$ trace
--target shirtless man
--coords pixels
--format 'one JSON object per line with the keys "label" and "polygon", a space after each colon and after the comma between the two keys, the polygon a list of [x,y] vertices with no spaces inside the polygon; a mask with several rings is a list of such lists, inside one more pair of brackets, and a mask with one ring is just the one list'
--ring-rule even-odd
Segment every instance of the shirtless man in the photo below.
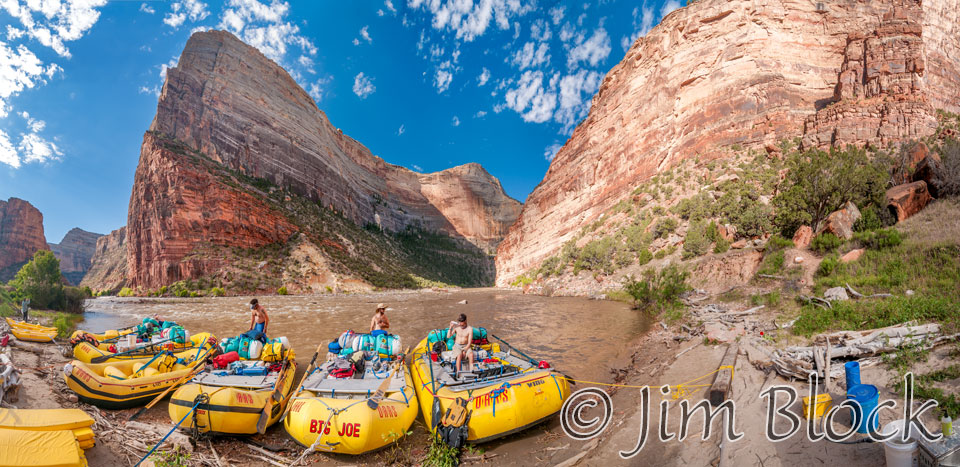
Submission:
{"label": "shirtless man", "polygon": [[448,334],[451,333],[455,336],[453,349],[452,350],[456,356],[456,370],[461,372],[462,360],[465,353],[469,361],[469,371],[473,372],[474,366],[474,355],[472,351],[471,344],[473,336],[473,331],[472,327],[467,325],[467,319],[465,314],[460,314],[457,321],[451,321],[448,330]]}
{"label": "shirtless man", "polygon": [[370,327],[370,332],[378,330],[387,331],[390,326],[389,321],[385,314],[387,308],[385,304],[381,303],[377,305],[376,311],[372,319]]}
{"label": "shirtless man", "polygon": [[259,301],[255,298],[250,301],[250,307],[252,314],[250,324],[250,330],[258,330],[261,341],[266,339],[266,329],[269,322],[269,318],[264,307],[257,302]]}

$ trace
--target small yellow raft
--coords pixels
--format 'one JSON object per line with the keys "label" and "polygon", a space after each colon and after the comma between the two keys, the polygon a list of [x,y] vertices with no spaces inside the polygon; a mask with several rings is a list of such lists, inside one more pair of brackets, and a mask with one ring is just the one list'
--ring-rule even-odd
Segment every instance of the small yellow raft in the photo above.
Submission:
{"label": "small yellow raft", "polygon": [[145,358],[98,364],[91,364],[75,360],[65,365],[63,369],[65,381],[69,388],[75,392],[82,401],[107,409],[123,409],[143,405],[171,386],[177,383],[191,371],[195,360],[205,360],[210,354],[210,348],[193,349],[173,354],[167,353],[156,355],[152,358]]}
{"label": "small yellow raft", "polygon": [[[177,389],[171,397],[168,407],[168,412],[173,423],[183,422],[178,427],[185,429],[197,429],[202,433],[227,434],[256,434],[260,415],[267,403],[267,398],[272,397],[279,384],[282,401],[272,404],[266,427],[272,426],[278,421],[289,400],[295,381],[296,366],[295,355],[292,350],[285,353],[286,366],[282,373],[278,370],[256,375],[262,368],[275,364],[283,367],[283,362],[242,361],[233,363],[231,369],[216,369],[203,371],[186,384]],[[184,418],[198,402],[195,415]]]}
{"label": "small yellow raft", "polygon": [[87,466],[88,464],[80,445],[73,432],[69,430],[43,431],[0,429],[0,466],[68,467]]}
{"label": "small yellow raft", "polygon": [[107,330],[102,333],[95,333],[79,330],[74,331],[71,335],[71,339],[78,338],[87,335],[99,341],[115,340],[120,337],[133,333],[137,330],[135,327],[118,330]]}
{"label": "small yellow raft", "polygon": [[[317,451],[356,455],[376,450],[394,442],[406,434],[418,414],[418,406],[408,369],[402,364],[402,371],[394,370],[396,365],[385,361],[378,370],[374,370],[375,363],[368,362],[362,378],[334,378],[329,375],[331,370],[335,368],[337,357],[320,366],[306,378],[301,389],[293,400],[291,409],[284,422],[287,431],[300,445],[314,446]],[[396,371],[384,396],[375,409],[370,408],[367,402],[391,371]]]}
{"label": "small yellow raft", "polygon": [[[453,352],[442,352],[437,361],[433,361],[428,345],[428,339],[424,339],[413,352],[411,370],[426,425],[431,428],[436,413],[445,413],[458,397],[467,400],[467,410],[471,413],[468,423],[468,442],[482,443],[520,431],[545,421],[559,412],[571,391],[566,378],[550,368],[540,369],[535,363],[501,351],[499,343],[474,345],[472,350],[486,358],[476,358],[477,362],[492,360],[487,363],[478,364],[474,372],[461,371],[457,376],[452,371],[455,359]],[[465,358],[462,364],[465,370],[468,364]]]}
{"label": "small yellow raft", "polygon": [[95,443],[92,427],[94,419],[80,409],[0,409],[0,430],[45,431],[57,431],[68,430],[73,432],[74,436],[82,449],[91,449]]}
{"label": "small yellow raft", "polygon": [[18,321],[12,319],[7,316],[6,321],[10,327],[13,334],[18,340],[34,342],[51,342],[58,334],[56,327],[50,327]]}
{"label": "small yellow raft", "polygon": [[137,360],[145,358],[149,358],[162,351],[182,352],[187,351],[202,351],[216,344],[216,340],[210,333],[204,332],[189,336],[189,342],[184,343],[168,342],[153,344],[143,344],[133,348],[114,352],[103,348],[103,343],[98,348],[87,342],[80,342],[73,349],[75,359],[82,362],[95,364]]}

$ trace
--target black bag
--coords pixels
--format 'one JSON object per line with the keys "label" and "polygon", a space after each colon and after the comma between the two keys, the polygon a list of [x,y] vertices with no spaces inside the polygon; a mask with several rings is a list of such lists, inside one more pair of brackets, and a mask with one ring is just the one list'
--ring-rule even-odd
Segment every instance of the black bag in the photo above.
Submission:
{"label": "black bag", "polygon": [[467,414],[463,424],[460,426],[440,426],[438,429],[438,433],[441,438],[447,445],[457,449],[462,448],[466,443],[468,436],[468,423],[473,411],[467,412]]}

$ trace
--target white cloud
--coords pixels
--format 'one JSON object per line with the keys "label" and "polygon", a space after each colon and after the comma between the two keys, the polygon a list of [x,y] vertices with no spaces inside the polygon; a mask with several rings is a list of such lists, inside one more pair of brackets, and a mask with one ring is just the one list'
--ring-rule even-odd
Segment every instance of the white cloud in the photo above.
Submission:
{"label": "white cloud", "polygon": [[305,55],[301,55],[297,60],[299,64],[305,68],[310,74],[315,72],[312,68],[314,63],[312,59]]}
{"label": "white cloud", "polygon": [[178,28],[189,18],[191,22],[201,21],[210,15],[206,4],[199,0],[184,0],[182,1],[176,1],[171,4],[171,11],[164,17],[163,22],[169,26],[174,28]]}
{"label": "white cloud", "polygon": [[590,38],[585,41],[579,43],[568,52],[568,58],[567,63],[569,68],[574,68],[581,62],[589,63],[590,66],[597,66],[601,61],[605,60],[611,51],[610,40],[605,29],[601,27],[594,31]]}
{"label": "white cloud", "polygon": [[384,4],[385,6],[390,12],[395,14],[397,11],[393,4],[391,0],[385,0]]}
{"label": "white cloud", "polygon": [[382,9],[378,9],[377,11],[377,15],[381,17],[385,15],[385,13]]}
{"label": "white cloud", "polygon": [[569,23],[564,23],[559,34],[559,38],[560,38],[562,42],[567,42],[576,36],[576,32],[574,27]]}
{"label": "white cloud", "polygon": [[435,29],[442,30],[447,29],[454,32],[456,39],[469,42],[484,34],[491,22],[495,23],[498,28],[502,30],[508,29],[512,18],[525,15],[536,7],[532,2],[522,2],[518,0],[482,0],[475,3],[470,0],[409,0],[408,5],[412,10],[424,9],[433,15],[432,25]]}
{"label": "white cloud", "polygon": [[541,42],[550,40],[552,37],[552,32],[548,23],[542,19],[538,19],[532,23],[530,27],[531,31],[530,36],[533,40]]}
{"label": "white cloud", "polygon": [[451,123],[452,126],[457,127],[459,126],[461,122],[460,121],[458,117],[457,115],[453,116]]}
{"label": "white cloud", "polygon": [[363,100],[375,91],[375,87],[372,78],[368,77],[362,72],[361,72],[355,76],[354,84],[352,89],[355,94]]}
{"label": "white cloud", "polygon": [[[71,55],[64,42],[77,40],[98,21],[100,13],[98,9],[106,4],[108,0],[68,0],[64,1],[50,0],[30,0],[23,2],[16,0],[0,0],[0,10],[5,10],[21,24],[22,29],[14,28],[8,25],[7,32],[10,39],[18,38],[25,35],[37,40],[41,45],[51,48],[60,56],[69,58]],[[33,13],[39,13],[36,18]]]}
{"label": "white cloud", "polygon": [[369,26],[364,26],[360,31],[360,36],[369,43],[372,43],[372,39],[369,34],[368,27]]}
{"label": "white cloud", "polygon": [[[527,70],[521,76],[516,87],[507,91],[505,95],[505,105],[520,114],[524,121],[542,123],[549,120],[552,116],[557,103],[556,94],[544,86],[543,79],[543,72],[539,71]],[[555,81],[556,77],[550,80]]]}
{"label": "white cloud", "polygon": [[660,12],[661,18],[665,17],[666,15],[682,6],[678,0],[669,0],[662,7]]}
{"label": "white cloud", "polygon": [[515,65],[521,70],[538,67],[549,62],[550,58],[549,51],[549,44],[543,41],[538,45],[533,42],[527,42],[521,49],[517,50],[511,60],[511,63]]}
{"label": "white cloud", "polygon": [[558,152],[562,148],[562,144],[555,142],[554,143],[546,147],[544,151],[544,157],[548,162],[552,162]]}
{"label": "white cloud", "polygon": [[310,96],[317,102],[321,101],[323,97],[327,87],[332,81],[332,77],[328,77],[324,78],[321,78],[313,82],[308,84],[305,88]]}
{"label": "white cloud", "polygon": [[8,136],[3,130],[0,130],[0,163],[6,164],[14,168],[19,168],[21,164],[19,156]]}
{"label": "white cloud", "polygon": [[142,3],[140,6],[139,11],[146,13],[151,15],[155,13],[155,9],[147,4],[148,3]]}
{"label": "white cloud", "polygon": [[479,111],[475,113],[474,118],[482,118],[487,115],[487,112],[482,110]]}
{"label": "white cloud", "polygon": [[423,171],[422,167],[419,166],[415,164],[414,164],[411,166],[414,171],[422,173]]}
{"label": "white cloud", "polygon": [[0,118],[6,117],[8,110],[7,100],[25,89],[33,88],[38,84],[46,84],[45,77],[47,73],[42,61],[31,51],[25,46],[21,44],[15,50],[7,47],[5,43],[0,42]]}
{"label": "white cloud", "polygon": [[436,68],[433,83],[439,95],[441,94],[449,88],[453,78],[453,73],[457,70],[449,60],[442,63]]}
{"label": "white cloud", "polygon": [[298,47],[308,55],[316,55],[317,49],[313,43],[301,34],[298,25],[285,21],[290,9],[289,3],[278,0],[273,0],[268,4],[262,3],[256,0],[229,0],[220,20],[218,27],[229,31],[247,43],[257,48],[267,57],[277,62],[281,63],[290,46]]}
{"label": "white cloud", "polygon": [[477,80],[478,82],[478,86],[483,86],[487,83],[491,76],[490,72],[487,68],[483,67],[482,69],[482,73],[478,76]]}
{"label": "white cloud", "polygon": [[655,20],[653,8],[644,5],[641,7],[635,7],[632,11],[632,24],[634,32],[628,36],[621,37],[621,45],[625,53],[630,47],[639,37],[644,36],[652,29]]}
{"label": "white cloud", "polygon": [[563,19],[565,11],[565,6],[559,6],[550,9],[549,11],[552,21],[554,25],[559,25]]}
{"label": "white cloud", "polygon": [[45,122],[31,117],[28,112],[22,111],[18,113],[26,122],[26,132],[20,134],[20,142],[15,148],[10,138],[4,131],[0,130],[0,163],[6,164],[14,168],[19,168],[23,163],[40,162],[45,162],[59,159],[63,154],[56,144],[39,135],[45,128]]}
{"label": "white cloud", "polygon": [[405,130],[405,126],[402,124],[401,124],[397,131],[397,136],[404,134]]}
{"label": "white cloud", "polygon": [[137,93],[144,94],[151,94],[157,97],[159,97],[161,90],[160,86],[155,85],[151,87],[144,86],[140,86]]}
{"label": "white cloud", "polygon": [[[559,86],[559,106],[554,120],[563,125],[563,132],[570,132],[588,112],[592,95],[596,92],[602,79],[601,75],[595,71],[580,70],[576,73],[568,75],[560,79]],[[586,98],[582,97],[585,92]]]}
{"label": "white cloud", "polygon": [[359,39],[355,38],[352,40],[352,44],[355,46],[359,46],[360,44],[360,43]]}

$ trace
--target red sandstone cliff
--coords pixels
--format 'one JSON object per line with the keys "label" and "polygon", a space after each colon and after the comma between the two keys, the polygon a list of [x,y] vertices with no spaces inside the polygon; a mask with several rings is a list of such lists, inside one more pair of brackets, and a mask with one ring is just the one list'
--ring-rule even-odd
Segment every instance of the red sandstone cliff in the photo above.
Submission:
{"label": "red sandstone cliff", "polygon": [[49,249],[45,239],[43,227],[43,217],[40,211],[28,202],[17,198],[11,198],[6,201],[0,200],[0,282],[5,282],[12,278],[20,268],[24,264],[31,259],[36,251]]}
{"label": "red sandstone cliff", "polygon": [[805,145],[820,146],[845,143],[886,145],[929,134],[935,129],[934,109],[960,109],[960,45],[959,0],[823,2],[824,10],[817,11],[817,2],[758,0],[702,0],[668,14],[660,24],[633,45],[622,61],[608,73],[592,103],[590,114],[556,155],[543,181],[528,198],[520,216],[497,249],[497,285],[505,285],[552,254],[584,225],[590,223],[647,179],[687,158],[712,159],[731,154],[720,149],[735,144],[756,148],[785,138],[802,137]]}
{"label": "red sandstone cliff", "polygon": [[126,227],[121,227],[107,235],[101,236],[97,239],[90,266],[79,285],[87,286],[96,291],[104,290],[117,291],[127,283],[127,256]]}
{"label": "red sandstone cliff", "polygon": [[176,67],[169,69],[150,130],[144,138],[128,213],[128,274],[134,286],[154,287],[209,274],[223,266],[216,258],[190,254],[204,244],[231,247],[254,248],[285,241],[302,228],[290,222],[288,214],[263,201],[268,194],[241,189],[210,173],[208,162],[241,175],[260,179],[339,212],[359,226],[376,225],[385,230],[399,232],[409,227],[443,233],[469,241],[479,249],[492,252],[520,211],[520,203],[506,196],[498,181],[474,163],[433,174],[419,174],[386,162],[333,126],[307,93],[278,65],[225,31],[198,32],[190,38]]}
{"label": "red sandstone cliff", "polygon": [[98,240],[102,235],[74,228],[67,233],[59,244],[48,243],[49,248],[60,261],[60,269],[63,276],[71,284],[76,285],[80,283],[91,266],[91,260],[95,252]]}

